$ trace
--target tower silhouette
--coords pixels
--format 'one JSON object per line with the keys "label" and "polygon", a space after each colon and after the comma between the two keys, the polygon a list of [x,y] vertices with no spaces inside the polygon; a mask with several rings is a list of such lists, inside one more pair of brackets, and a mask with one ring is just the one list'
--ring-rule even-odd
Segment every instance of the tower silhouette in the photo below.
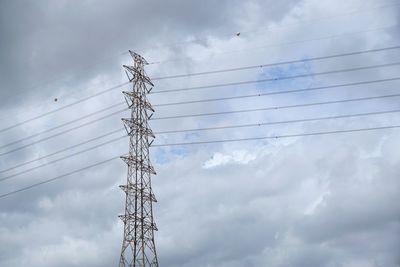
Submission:
{"label": "tower silhouette", "polygon": [[122,120],[129,137],[129,153],[121,157],[128,167],[127,182],[119,187],[126,193],[125,209],[125,213],[119,216],[122,220],[124,224],[124,234],[119,266],[123,267],[127,266],[131,267],[135,266],[158,266],[158,262],[154,239],[154,232],[157,228],[153,220],[153,216],[152,203],[157,201],[152,191],[151,180],[151,175],[156,173],[150,162],[149,152],[149,148],[155,137],[149,126],[148,122],[154,111],[150,103],[147,99],[147,94],[152,90],[153,84],[144,71],[144,66],[148,64],[144,58],[136,53],[129,51],[132,57],[134,62],[133,66],[129,66],[123,65],[129,80],[132,84],[132,91],[123,91],[124,96],[130,110],[131,116]]}

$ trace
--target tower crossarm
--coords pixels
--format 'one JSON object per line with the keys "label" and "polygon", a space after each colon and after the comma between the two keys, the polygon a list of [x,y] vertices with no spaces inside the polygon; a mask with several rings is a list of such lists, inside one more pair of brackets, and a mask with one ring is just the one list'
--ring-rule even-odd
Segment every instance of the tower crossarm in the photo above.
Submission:
{"label": "tower crossarm", "polygon": [[127,194],[131,193],[134,194],[139,193],[141,192],[143,193],[143,197],[145,201],[157,202],[157,200],[152,192],[147,192],[143,191],[143,192],[140,190],[142,189],[138,189],[136,184],[131,184],[129,185],[120,185],[119,187]]}
{"label": "tower crossarm", "polygon": [[118,216],[123,222],[136,221],[134,220],[142,222],[147,229],[151,229],[155,231],[158,231],[158,229],[155,223],[147,220],[147,217],[142,217],[136,214],[129,214],[127,215],[120,215]]}
{"label": "tower crossarm", "polygon": [[155,136],[151,129],[148,127],[139,122],[135,119],[130,118],[123,118],[122,120],[124,123],[124,125],[128,135],[130,136],[134,134],[139,134],[155,138]]}
{"label": "tower crossarm", "polygon": [[[123,65],[123,66],[127,72],[127,74],[129,73],[128,77],[131,82],[134,81],[136,82],[140,80],[141,81],[145,82],[151,86],[154,86],[149,77],[145,74],[136,69],[134,66]],[[150,89],[146,91],[149,92]]]}
{"label": "tower crossarm", "polygon": [[131,50],[129,50],[129,52],[134,61],[140,64],[141,65],[147,65],[149,64],[144,57],[143,57],[139,54]]}
{"label": "tower crossarm", "polygon": [[154,169],[150,164],[146,164],[144,160],[140,160],[133,156],[129,155],[127,156],[121,156],[121,159],[128,165],[141,170],[142,172],[146,173],[150,173],[155,175],[156,173]]}
{"label": "tower crossarm", "polygon": [[132,108],[134,105],[134,103],[138,103],[140,104],[146,109],[150,111],[155,112],[150,102],[141,95],[139,95],[135,92],[131,92],[123,91],[124,96],[129,108]]}

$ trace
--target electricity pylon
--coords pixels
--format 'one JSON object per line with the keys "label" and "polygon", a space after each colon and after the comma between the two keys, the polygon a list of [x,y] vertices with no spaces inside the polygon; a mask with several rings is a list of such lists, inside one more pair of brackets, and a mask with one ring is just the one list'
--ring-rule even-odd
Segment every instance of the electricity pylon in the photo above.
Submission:
{"label": "electricity pylon", "polygon": [[151,185],[151,175],[156,174],[151,164],[149,154],[149,148],[155,137],[149,126],[148,121],[151,117],[154,111],[146,96],[151,90],[154,85],[144,71],[144,65],[148,64],[143,57],[131,51],[129,51],[134,61],[134,66],[129,66],[123,65],[129,80],[132,84],[132,91],[127,92],[123,92],[126,101],[131,112],[131,117],[122,119],[130,140],[129,145],[129,154],[121,157],[128,166],[127,184],[119,186],[126,193],[125,214],[119,216],[122,220],[124,224],[124,234],[119,265],[120,267],[147,266],[158,266],[158,262],[154,239],[154,233],[157,229],[153,219],[152,203],[156,201]]}

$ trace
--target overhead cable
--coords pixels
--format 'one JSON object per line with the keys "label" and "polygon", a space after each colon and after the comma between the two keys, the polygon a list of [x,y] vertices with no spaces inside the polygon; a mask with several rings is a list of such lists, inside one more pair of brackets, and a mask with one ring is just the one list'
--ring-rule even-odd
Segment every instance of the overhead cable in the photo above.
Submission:
{"label": "overhead cable", "polygon": [[239,110],[225,111],[205,113],[200,113],[181,115],[170,116],[160,117],[151,118],[151,120],[158,120],[173,119],[193,117],[211,116],[216,115],[220,115],[240,113],[251,112],[262,111],[273,110],[293,108],[304,107],[323,105],[332,104],[344,103],[349,102],[353,102],[371,100],[389,98],[396,97],[400,97],[400,94],[388,94],[390,95],[385,95],[365,97],[346,99],[337,100],[329,101],[314,102],[310,103],[297,104],[281,106],[275,106],[259,108],[247,109]]}
{"label": "overhead cable", "polygon": [[310,73],[294,75],[290,76],[286,76],[271,78],[254,80],[244,81],[238,82],[224,83],[209,85],[198,86],[192,87],[188,87],[172,89],[157,91],[153,91],[148,94],[157,94],[175,92],[194,90],[205,89],[210,88],[223,87],[237,85],[250,84],[268,82],[282,80],[294,79],[301,78],[332,74],[342,73],[349,72],[364,70],[379,68],[396,66],[400,65],[400,62],[394,62],[390,63],[358,67],[343,69],[327,71]]}
{"label": "overhead cable", "polygon": [[[272,136],[258,137],[246,138],[234,139],[214,140],[194,142],[188,142],[165,144],[153,145],[153,147],[174,146],[197,145],[202,144],[223,143],[249,141],[263,140],[274,139],[287,138],[302,137],[323,135],[327,135],[358,132],[371,131],[382,130],[395,129],[400,128],[400,125],[390,125],[388,126],[374,127],[343,130],[330,131],[293,134],[280,135]],[[1,194],[0,198],[4,198],[25,191],[63,178],[83,171],[109,162],[119,158],[119,155],[84,167],[46,180],[36,183],[31,184],[31,185]]]}
{"label": "overhead cable", "polygon": [[[184,101],[178,102],[164,103],[153,105],[153,107],[158,107],[178,105],[200,103],[219,101],[244,98],[257,97],[272,95],[277,95],[282,94],[303,92],[320,90],[361,85],[394,81],[400,80],[400,77],[396,77],[392,78],[382,79],[376,80],[364,81],[331,85],[327,86],[311,87],[296,89],[288,90],[284,90],[269,92],[252,94],[226,97],[205,99]],[[30,139],[37,136],[44,134],[85,119],[91,116],[94,116],[101,112],[111,109],[118,106],[122,106],[126,105],[125,100],[99,110],[92,112],[62,124],[22,138],[5,144],[0,147],[0,148],[4,148]],[[96,122],[121,113],[127,110],[127,108],[124,108],[106,115],[88,122],[82,126],[86,126]],[[74,127],[73,129],[80,129],[79,125],[77,128]],[[59,134],[55,134],[54,137],[59,136]]]}
{"label": "overhead cable", "polygon": [[[271,125],[288,124],[294,123],[318,121],[338,119],[360,117],[375,115],[380,115],[400,112],[400,109],[391,110],[370,112],[329,116],[309,118],[267,122],[233,125],[227,125],[223,126],[199,128],[158,131],[153,134],[166,134],[188,132],[192,132],[216,130],[227,129],[241,128],[258,127]],[[88,148],[63,157],[34,167],[17,173],[0,178],[0,181],[6,180],[11,178],[31,171],[75,156],[95,149],[114,142],[118,141],[127,136],[125,133],[124,135]],[[41,160],[77,147],[90,142],[125,130],[123,127],[105,134],[74,145],[40,157],[36,159],[28,161],[0,171],[2,173]]]}
{"label": "overhead cable", "polygon": [[[218,73],[232,71],[236,71],[241,69],[246,70],[244,69],[258,68],[262,67],[282,65],[291,63],[302,62],[332,58],[337,57],[345,56],[368,53],[397,49],[400,48],[400,46],[392,46],[390,47],[378,48],[339,54],[324,56],[315,57],[306,59],[301,59],[271,63],[262,64],[235,68],[223,69],[212,71],[193,73],[166,76],[155,78],[152,80],[161,79],[165,79],[177,77],[205,75],[214,73]],[[73,106],[101,95],[122,87],[129,84],[129,82],[124,82],[85,97],[76,101],[70,103],[58,108],[45,112],[41,114],[6,127],[0,129],[0,133],[6,131],[10,130],[17,127],[30,122],[44,117]],[[180,91],[183,89],[174,89],[170,90],[153,92],[154,93],[158,93],[176,91]]]}
{"label": "overhead cable", "polygon": [[[201,113],[181,115],[170,116],[150,118],[151,121],[157,120],[174,119],[180,118],[195,117],[208,116],[229,114],[251,112],[261,111],[282,109],[302,107],[322,105],[342,103],[360,101],[388,98],[396,97],[400,96],[400,94],[388,94],[390,95],[385,95],[365,97],[339,100],[319,102],[308,103],[291,105],[279,106],[268,107],[262,108],[250,109],[231,111],[226,111],[207,113]],[[0,153],[0,157],[1,156],[15,152],[25,148],[53,138],[72,131],[79,129],[83,127],[94,123],[98,121],[119,114],[127,109],[123,109],[101,117],[95,120],[90,121],[74,127],[32,142],[10,150],[5,152]]]}

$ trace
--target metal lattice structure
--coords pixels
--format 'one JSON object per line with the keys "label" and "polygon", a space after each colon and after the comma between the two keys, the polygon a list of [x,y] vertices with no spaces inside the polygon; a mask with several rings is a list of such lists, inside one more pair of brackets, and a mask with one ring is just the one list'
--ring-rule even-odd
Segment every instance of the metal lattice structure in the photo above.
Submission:
{"label": "metal lattice structure", "polygon": [[144,67],[147,63],[143,57],[131,51],[129,51],[134,61],[134,66],[124,66],[129,80],[132,84],[132,91],[127,92],[123,92],[126,101],[131,112],[131,117],[122,119],[130,140],[129,145],[129,154],[121,157],[128,166],[127,184],[119,186],[126,193],[125,214],[120,216],[124,224],[124,234],[119,265],[120,267],[147,266],[158,266],[158,262],[154,239],[154,233],[157,229],[153,219],[152,203],[157,201],[152,191],[151,180],[151,175],[156,174],[151,164],[149,154],[149,148],[155,137],[149,126],[148,122],[154,111],[150,103],[147,99],[147,95],[151,90],[154,85],[144,71]]}

